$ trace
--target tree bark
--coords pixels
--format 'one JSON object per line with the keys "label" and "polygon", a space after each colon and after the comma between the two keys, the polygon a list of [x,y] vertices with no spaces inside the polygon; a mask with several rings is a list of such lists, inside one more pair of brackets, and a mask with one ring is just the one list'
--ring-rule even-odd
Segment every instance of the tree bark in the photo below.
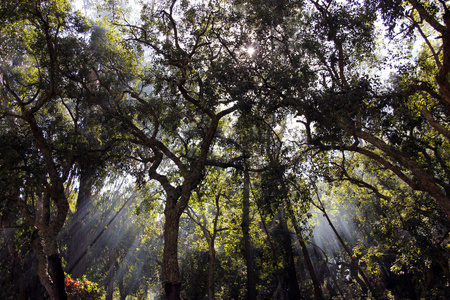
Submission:
{"label": "tree bark", "polygon": [[209,255],[208,276],[208,292],[209,300],[214,300],[215,298],[215,287],[214,289],[215,281],[215,255],[216,253],[214,243],[214,237],[212,237],[210,242],[209,243]]}
{"label": "tree bark", "polygon": [[256,276],[255,272],[253,251],[251,242],[250,229],[250,175],[247,167],[244,172],[244,179],[242,213],[242,221],[241,225],[243,233],[244,247],[244,253],[246,261],[247,267],[247,295],[246,299],[256,299],[257,294],[256,287]]}
{"label": "tree bark", "polygon": [[294,260],[294,254],[292,246],[292,239],[285,220],[283,216],[280,216],[279,221],[278,229],[273,232],[275,240],[278,242],[281,247],[281,249],[283,260],[283,291],[287,299],[293,300],[296,299],[301,299],[301,295],[299,287],[298,282]]}
{"label": "tree bark", "polygon": [[48,260],[49,268],[52,274],[52,276],[54,287],[56,294],[55,293],[56,298],[54,299],[63,300],[67,299],[67,295],[65,289],[65,276],[61,261],[61,257],[59,253],[55,254],[53,254],[49,256],[48,255]]}
{"label": "tree bark", "polygon": [[181,286],[178,262],[178,244],[179,222],[180,215],[174,207],[166,207],[164,212],[166,220],[165,219],[164,240],[163,265],[163,283],[166,294],[166,298],[169,300],[177,300],[181,299],[180,294],[181,290]]}
{"label": "tree bark", "polygon": [[[64,182],[67,177],[68,172],[66,172],[73,163],[71,159],[68,160],[64,173],[60,173],[53,158],[51,148],[45,138],[45,134],[39,126],[32,111],[24,111],[23,116],[30,126],[31,131],[41,154],[44,159],[47,170],[48,178],[44,177],[42,181],[46,191],[43,193],[41,206],[42,212],[41,216],[37,216],[37,220],[27,219],[36,226],[39,232],[39,237],[35,236],[33,249],[39,260],[39,269],[38,274],[42,283],[48,292],[51,299],[60,300],[66,300],[67,296],[65,289],[65,277],[63,269],[57,240],[57,236],[65,223],[69,209],[69,205],[65,193]],[[51,211],[51,200],[56,208],[53,219],[50,217]]]}
{"label": "tree bark", "polygon": [[57,235],[51,235],[51,230],[43,230],[43,240],[45,245],[44,247],[47,257],[48,267],[53,283],[53,288],[55,292],[55,299],[62,300],[67,299],[67,295],[65,291],[65,276],[64,271],[62,266],[62,262],[57,239]]}
{"label": "tree bark", "polygon": [[54,241],[40,237],[36,231],[33,235],[32,246],[34,252],[39,262],[38,269],[38,275],[41,282],[49,295],[51,300],[67,300],[67,295],[65,291],[65,277],[58,248],[57,246],[56,237]]}

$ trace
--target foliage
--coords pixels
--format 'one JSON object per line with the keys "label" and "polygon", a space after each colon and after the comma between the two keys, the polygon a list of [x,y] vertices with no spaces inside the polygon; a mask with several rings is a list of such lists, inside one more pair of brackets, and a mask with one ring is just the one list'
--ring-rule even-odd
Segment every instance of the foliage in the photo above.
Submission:
{"label": "foliage", "polygon": [[84,278],[75,280],[69,276],[71,275],[66,274],[65,282],[68,295],[74,299],[89,300],[99,300],[104,298],[105,292],[99,288],[97,283],[92,282]]}
{"label": "foliage", "polygon": [[0,204],[1,238],[8,246],[0,251],[2,274],[13,281],[4,289],[9,296],[43,288],[25,289],[16,275],[32,264],[51,298],[64,297],[51,282],[63,282],[57,275],[79,263],[81,282],[67,277],[65,283],[70,296],[90,298],[98,289],[86,277],[102,285],[108,297],[163,295],[161,279],[168,298],[244,298],[256,285],[259,298],[348,297],[434,298],[447,294],[449,280],[450,154],[450,30],[450,8],[445,1],[406,0],[344,1],[312,0],[252,1],[193,1],[179,0],[149,1],[129,8],[142,10],[128,13],[124,1],[105,1],[99,5],[99,17],[95,22],[72,10],[69,1],[0,1]]}

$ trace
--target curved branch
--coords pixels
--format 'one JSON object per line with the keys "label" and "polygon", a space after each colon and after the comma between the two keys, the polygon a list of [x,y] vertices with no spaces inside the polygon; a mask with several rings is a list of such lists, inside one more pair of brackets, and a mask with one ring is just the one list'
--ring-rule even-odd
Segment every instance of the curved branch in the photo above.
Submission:
{"label": "curved branch", "polygon": [[370,190],[381,199],[389,200],[392,198],[390,197],[382,194],[379,190],[379,189],[363,180],[352,177],[347,171],[347,170],[342,163],[342,165],[334,164],[341,169],[343,175],[346,179],[348,181],[354,184],[359,187],[366,188]]}
{"label": "curved branch", "polygon": [[428,48],[431,52],[435,62],[438,68],[441,68],[442,65],[439,59],[439,55],[436,52],[434,48],[431,44],[428,38],[423,31],[418,22],[414,19],[412,15],[408,17],[410,18],[412,24],[416,27],[420,35],[421,35],[425,42]]}
{"label": "curved branch", "polygon": [[419,1],[415,0],[408,0],[408,1],[419,14],[421,18],[431,25],[434,29],[442,34],[445,34],[447,30],[446,26],[443,25],[434,18],[423,6]]}
{"label": "curved branch", "polygon": [[441,134],[444,136],[450,141],[450,130],[449,130],[441,124],[434,119],[433,116],[429,110],[424,106],[423,106],[421,110],[422,115],[423,115],[430,125],[435,129]]}

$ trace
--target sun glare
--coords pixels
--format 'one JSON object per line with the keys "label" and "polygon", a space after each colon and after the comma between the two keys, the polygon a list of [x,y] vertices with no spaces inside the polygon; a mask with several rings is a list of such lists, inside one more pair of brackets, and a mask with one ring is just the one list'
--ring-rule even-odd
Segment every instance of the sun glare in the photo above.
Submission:
{"label": "sun glare", "polygon": [[255,52],[255,48],[253,46],[249,46],[247,49],[247,52],[249,56],[252,56]]}

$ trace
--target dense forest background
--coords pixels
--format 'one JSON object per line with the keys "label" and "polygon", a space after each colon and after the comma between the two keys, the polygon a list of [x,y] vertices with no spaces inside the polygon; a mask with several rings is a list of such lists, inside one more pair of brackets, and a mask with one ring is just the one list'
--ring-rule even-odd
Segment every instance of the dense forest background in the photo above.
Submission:
{"label": "dense forest background", "polygon": [[439,299],[450,293],[450,78],[450,6],[445,0],[236,0],[74,1],[0,0],[0,299]]}

